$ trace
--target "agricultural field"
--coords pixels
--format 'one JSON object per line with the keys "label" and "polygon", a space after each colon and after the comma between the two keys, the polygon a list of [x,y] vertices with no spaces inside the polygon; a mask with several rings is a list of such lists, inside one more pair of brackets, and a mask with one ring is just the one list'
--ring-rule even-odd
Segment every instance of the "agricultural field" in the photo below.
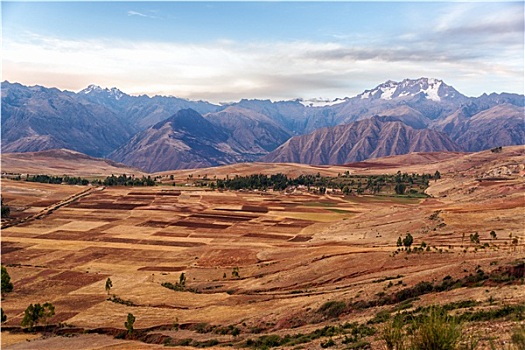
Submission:
{"label": "agricultural field", "polygon": [[[430,180],[423,196],[323,193],[297,188],[284,191],[238,191],[171,185],[170,174],[177,185],[187,183],[190,171],[153,174],[163,179],[163,185],[149,187],[57,185],[2,179],[2,199],[11,209],[11,218],[2,221],[2,262],[10,276],[14,291],[3,294],[2,309],[8,318],[2,325],[2,349],[134,349],[165,348],[188,349],[193,347],[238,348],[385,348],[384,331],[396,314],[415,317],[431,305],[441,305],[462,320],[462,332],[479,341],[477,348],[513,348],[512,339],[525,314],[524,262],[525,256],[525,154],[522,146],[505,148],[502,153],[457,154],[426,157],[415,155],[412,163],[403,156],[323,170],[323,174],[335,176],[348,171],[352,175],[441,172],[441,178]],[[52,302],[56,313],[35,328],[36,334],[20,328],[28,304]],[[286,175],[316,174],[320,168],[277,164],[273,173],[291,171]],[[213,168],[191,172],[192,178],[206,175],[224,178],[228,170]],[[260,164],[238,166],[240,176],[259,173]],[[124,324],[131,313],[135,318],[133,333],[127,333]]]}

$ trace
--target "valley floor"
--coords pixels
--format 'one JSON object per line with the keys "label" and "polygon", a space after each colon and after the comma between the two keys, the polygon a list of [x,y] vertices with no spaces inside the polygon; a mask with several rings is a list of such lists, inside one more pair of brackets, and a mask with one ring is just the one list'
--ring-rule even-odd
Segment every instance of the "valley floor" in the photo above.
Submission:
{"label": "valley floor", "polygon": [[[6,266],[14,286],[13,292],[3,295],[2,308],[8,317],[2,328],[2,349],[48,348],[109,349],[160,348],[163,343],[186,349],[183,345],[219,347],[229,344],[249,346],[264,334],[309,334],[326,326],[357,322],[364,325],[381,311],[394,315],[397,309],[412,310],[420,306],[466,302],[473,311],[496,310],[505,306],[524,305],[523,270],[517,271],[525,256],[525,187],[523,175],[524,156],[522,152],[483,162],[456,172],[450,170],[427,188],[428,198],[369,196],[317,195],[301,190],[292,193],[212,191],[164,186],[148,188],[90,188],[78,186],[50,185],[8,180],[2,180],[2,198],[18,210],[14,215],[25,216],[44,214],[2,229],[2,264]],[[19,326],[28,304],[52,302],[57,313],[47,322],[70,330],[70,337],[20,333]],[[514,326],[523,321],[523,316],[512,315],[467,324],[464,331],[480,338],[480,348],[488,347],[490,342],[509,343]],[[402,304],[398,293],[425,282],[438,286],[445,280],[461,281],[461,287],[422,293]],[[309,349],[324,347],[329,338],[334,340],[334,348],[348,348],[343,342],[346,333],[327,333],[302,346]],[[384,346],[380,334],[385,322],[367,324],[377,332],[361,338],[375,348]],[[136,337],[113,338],[123,331],[128,312],[135,316]],[[414,239],[410,254],[397,246],[398,237],[405,238],[408,232]],[[327,302],[343,303],[340,312],[330,314]],[[512,173],[504,177],[488,176],[503,166]],[[181,281],[182,272],[186,282],[179,291],[169,289]],[[467,276],[479,276],[481,270],[486,277],[470,283]],[[50,206],[72,196],[72,200],[50,210]],[[104,285],[109,277],[113,286],[108,293]],[[470,309],[459,307],[454,310],[458,315]],[[363,307],[364,302],[384,301]],[[480,242],[470,239],[477,232]],[[396,294],[398,299],[384,302]]]}

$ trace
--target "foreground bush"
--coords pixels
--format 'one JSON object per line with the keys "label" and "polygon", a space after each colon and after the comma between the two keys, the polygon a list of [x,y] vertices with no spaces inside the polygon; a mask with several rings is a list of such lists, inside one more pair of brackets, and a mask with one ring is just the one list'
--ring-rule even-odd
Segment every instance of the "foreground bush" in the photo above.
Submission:
{"label": "foreground bush", "polygon": [[382,337],[388,350],[452,350],[457,348],[462,336],[462,331],[460,323],[455,317],[449,316],[443,308],[438,306],[432,306],[427,314],[417,318],[410,324],[405,327],[401,318],[395,318],[384,326]]}

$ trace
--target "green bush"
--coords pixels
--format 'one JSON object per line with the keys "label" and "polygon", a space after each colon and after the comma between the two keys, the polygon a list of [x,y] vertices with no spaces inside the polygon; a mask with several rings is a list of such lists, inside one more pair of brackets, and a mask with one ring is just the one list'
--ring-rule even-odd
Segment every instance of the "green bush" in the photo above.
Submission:
{"label": "green bush", "polygon": [[394,319],[385,325],[381,337],[385,343],[388,350],[403,350],[407,349],[406,344],[406,340],[405,342],[406,335],[404,331],[402,322],[398,319]]}
{"label": "green bush", "polygon": [[324,315],[325,317],[330,318],[336,318],[340,316],[345,310],[346,306],[345,302],[341,301],[330,301],[325,303],[319,308],[318,312]]}
{"label": "green bush", "polygon": [[512,334],[511,338],[512,342],[516,345],[518,349],[525,349],[525,325],[522,324],[515,327]]}
{"label": "green bush", "polygon": [[421,321],[414,325],[416,329],[411,346],[413,349],[428,350],[440,349],[441,350],[454,350],[457,346],[462,335],[461,327],[458,321],[454,318],[446,314],[446,312],[440,307],[432,307],[429,314]]}
{"label": "green bush", "polygon": [[321,342],[321,344],[320,344],[322,348],[327,348],[332,347],[336,345],[333,339],[331,338],[325,342]]}
{"label": "green bush", "polygon": [[1,269],[1,289],[2,297],[3,297],[5,293],[11,292],[13,289],[13,285],[9,274],[6,269],[2,264]]}
{"label": "green bush", "polygon": [[[452,350],[457,348],[462,337],[462,330],[458,319],[447,314],[445,309],[439,306],[431,306],[428,310],[428,314],[423,314],[413,317],[411,322],[401,315],[397,315],[394,319],[385,325],[381,337],[388,350]],[[408,326],[404,327],[407,322],[408,320]]]}

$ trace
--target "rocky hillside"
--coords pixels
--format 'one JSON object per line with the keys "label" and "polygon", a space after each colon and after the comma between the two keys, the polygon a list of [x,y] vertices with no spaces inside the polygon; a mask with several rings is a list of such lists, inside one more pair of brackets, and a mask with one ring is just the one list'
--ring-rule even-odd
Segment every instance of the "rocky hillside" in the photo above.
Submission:
{"label": "rocky hillside", "polygon": [[[38,86],[29,87],[14,83],[2,82],[2,152],[26,152],[57,148],[65,148],[99,157],[109,157],[146,170],[162,170],[206,166],[235,162],[255,161],[276,149],[292,136],[311,134],[317,136],[316,130],[341,126],[341,130],[352,123],[380,116],[393,118],[417,130],[431,130],[446,133],[461,151],[477,151],[502,146],[524,144],[525,124],[523,120],[525,98],[521,95],[504,93],[467,97],[439,79],[421,78],[386,82],[355,96],[328,101],[324,100],[306,101],[299,99],[290,101],[251,100],[243,99],[235,103],[218,105],[203,101],[192,101],[170,96],[131,96],[115,88],[108,89],[92,85],[76,93]],[[389,143],[398,138],[397,129],[388,129],[392,136],[385,131],[380,135],[385,141],[377,141],[382,151],[373,151],[368,138],[340,147],[358,159],[369,154],[396,154],[410,150],[420,151],[448,149],[435,132],[425,131],[426,142],[399,141],[395,145]],[[342,154],[324,155],[333,145],[328,135],[311,144],[301,144],[302,149],[292,153],[317,154],[303,158],[323,162],[340,162],[348,156]],[[209,123],[189,123],[184,129],[183,136],[171,117],[182,109],[193,109]],[[213,135],[198,136],[207,130],[214,130]],[[147,158],[155,158],[154,163]]]}
{"label": "rocky hillside", "polygon": [[2,116],[1,120],[2,132],[1,138],[2,152],[30,152],[48,149],[67,148],[97,157],[104,156],[127,141],[137,131],[132,125],[121,120],[109,109],[101,105],[78,99],[75,94],[62,92],[57,89],[50,89],[38,86],[28,87],[18,84],[2,84]]}
{"label": "rocky hillside", "polygon": [[243,160],[240,154],[234,151],[228,143],[229,135],[221,128],[214,125],[195,111],[190,109],[185,109],[178,112],[169,118],[137,134],[127,143],[111,153],[108,157],[116,161],[142,169],[148,172],[153,172],[171,169],[183,169],[204,167],[233,163]]}
{"label": "rocky hillside", "polygon": [[330,128],[319,129],[307,135],[293,137],[273,152],[262,158],[262,161],[273,162],[288,162],[314,164],[343,164],[373,158],[410,153],[411,152],[459,151],[460,147],[449,138],[446,134],[427,129],[417,130],[392,117],[374,117],[369,119]]}

